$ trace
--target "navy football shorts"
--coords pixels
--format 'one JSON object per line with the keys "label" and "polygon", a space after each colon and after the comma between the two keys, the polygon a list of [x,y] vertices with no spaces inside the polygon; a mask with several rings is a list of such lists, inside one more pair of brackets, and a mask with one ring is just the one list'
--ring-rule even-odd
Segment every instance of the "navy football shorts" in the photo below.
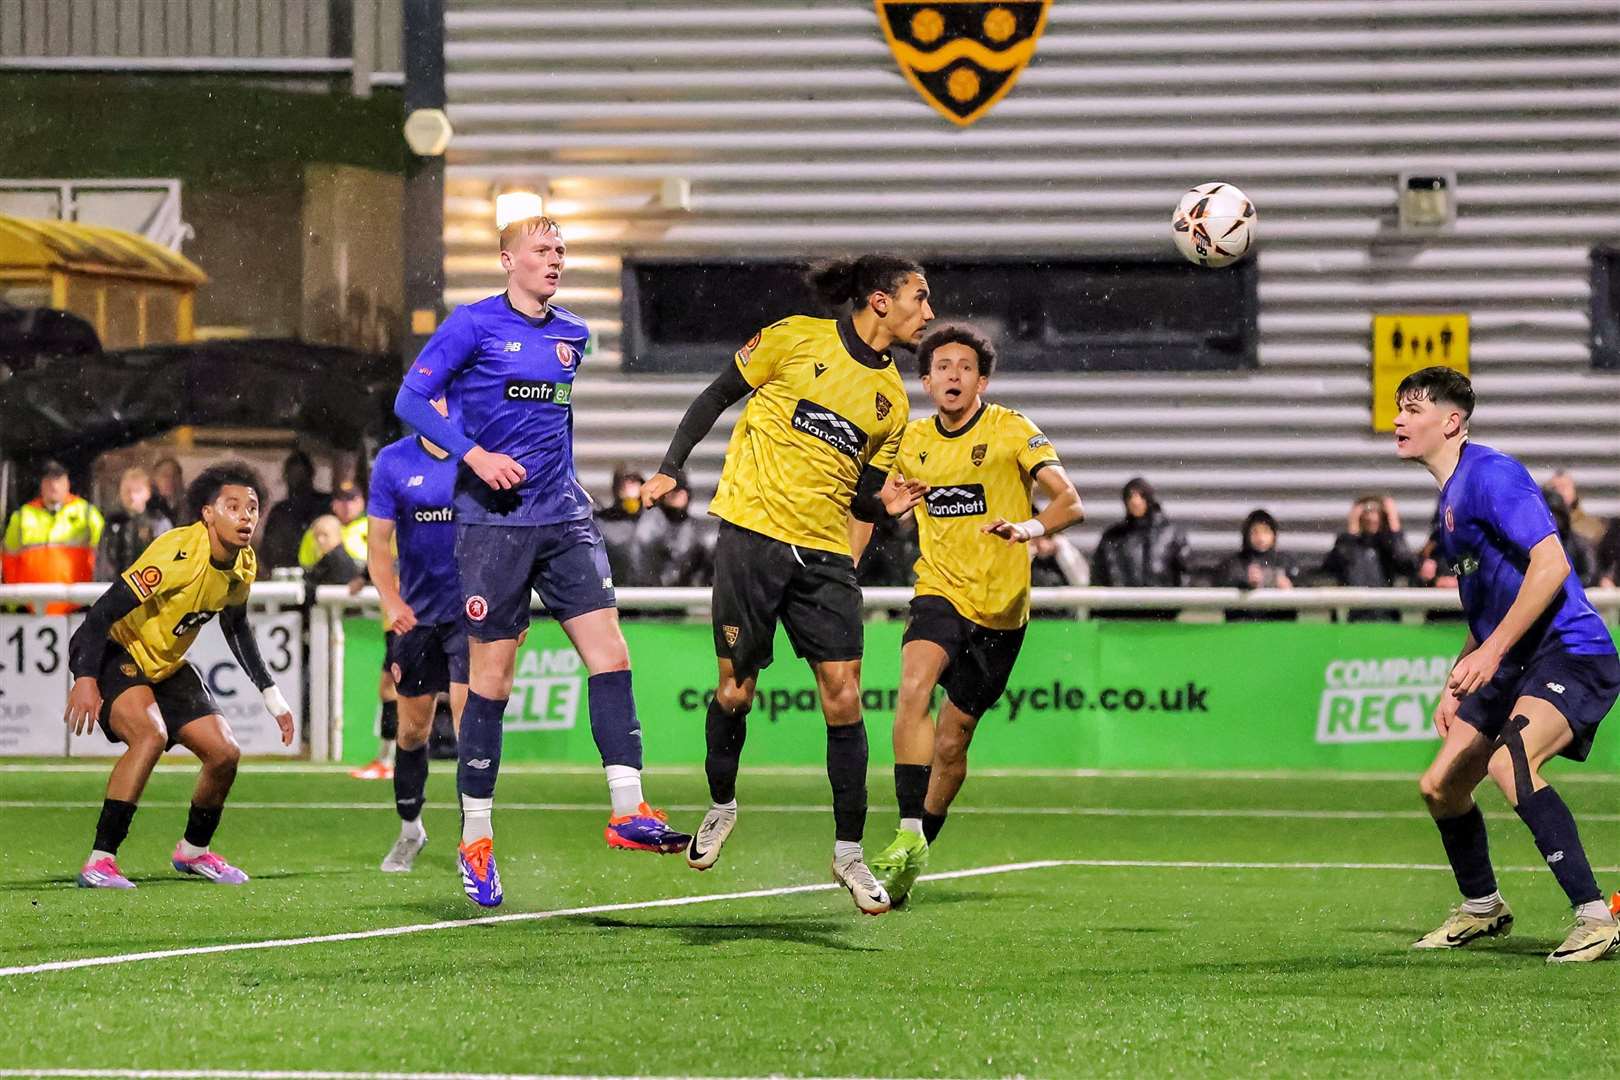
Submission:
{"label": "navy football shorts", "polygon": [[1575,738],[1559,755],[1583,762],[1589,754],[1598,725],[1620,697],[1620,658],[1613,654],[1584,655],[1567,653],[1556,640],[1551,640],[1524,662],[1503,661],[1490,683],[1460,701],[1458,717],[1489,738],[1496,738],[1510,719],[1517,699],[1530,696],[1552,703],[1566,719]]}
{"label": "navy football shorts", "polygon": [[528,526],[458,523],[456,529],[456,554],[464,601],[462,625],[470,638],[481,641],[514,640],[529,626],[530,590],[538,593],[548,613],[560,623],[595,610],[617,606],[606,548],[593,520],[585,518],[553,524]]}
{"label": "navy football shorts", "polygon": [[467,638],[462,625],[458,622],[435,624],[418,624],[404,634],[386,633],[385,666],[401,696],[414,697],[447,692],[451,683],[467,684],[469,671]]}

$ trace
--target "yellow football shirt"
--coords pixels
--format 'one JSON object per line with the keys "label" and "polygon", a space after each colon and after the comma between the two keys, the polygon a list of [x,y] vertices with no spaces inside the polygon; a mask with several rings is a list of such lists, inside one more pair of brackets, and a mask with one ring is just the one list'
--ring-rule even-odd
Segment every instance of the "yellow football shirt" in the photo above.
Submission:
{"label": "yellow football shirt", "polygon": [[929,484],[929,490],[917,512],[921,556],[916,565],[916,594],[942,596],[965,618],[991,629],[1014,629],[1028,622],[1031,559],[1027,548],[979,531],[998,517],[1017,523],[1032,516],[1031,492],[1034,474],[1043,466],[1059,464],[1058,454],[1040,430],[1019,412],[987,402],[966,426],[948,433],[934,416],[907,424],[896,464],[900,475]]}
{"label": "yellow football shirt", "polygon": [[848,322],[795,315],[765,328],[736,353],[734,361],[743,378],[755,389],[733,431],[711,513],[735,525],[799,546],[849,556],[848,511],[861,473],[868,464],[886,472],[892,469],[910,409],[904,385],[889,353],[877,354],[856,336]]}
{"label": "yellow football shirt", "polygon": [[130,654],[146,677],[158,682],[176,673],[201,626],[225,608],[245,603],[256,575],[256,556],[250,547],[241,549],[231,569],[223,570],[213,566],[207,528],[201,521],[159,535],[121,577],[142,603],[110,628],[110,636]]}

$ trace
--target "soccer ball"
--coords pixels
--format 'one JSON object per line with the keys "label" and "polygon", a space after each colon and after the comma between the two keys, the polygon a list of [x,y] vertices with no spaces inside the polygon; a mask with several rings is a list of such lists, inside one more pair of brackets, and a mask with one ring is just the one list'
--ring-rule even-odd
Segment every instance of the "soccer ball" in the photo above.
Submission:
{"label": "soccer ball", "polygon": [[1226,182],[1209,182],[1192,188],[1183,195],[1174,212],[1172,237],[1178,250],[1191,262],[1204,267],[1225,267],[1243,258],[1253,248],[1257,233],[1257,215],[1253,204],[1241,190]]}

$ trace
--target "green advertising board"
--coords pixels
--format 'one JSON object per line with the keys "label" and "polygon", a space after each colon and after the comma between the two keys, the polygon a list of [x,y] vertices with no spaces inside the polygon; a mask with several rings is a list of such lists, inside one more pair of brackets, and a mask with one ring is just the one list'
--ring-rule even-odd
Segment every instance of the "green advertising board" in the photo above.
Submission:
{"label": "green advertising board", "polygon": [[[1419,770],[1432,758],[1437,740],[1429,718],[1464,634],[1462,625],[1279,623],[1194,624],[1039,620],[1032,622],[1007,693],[982,722],[971,753],[977,766],[1126,769],[1264,769]],[[635,696],[649,764],[702,763],[706,700],[716,674],[708,625],[628,620],[623,624],[633,660]],[[518,658],[513,694],[506,716],[504,760],[598,763],[588,721],[587,672],[557,626],[537,620]],[[774,665],[760,675],[758,699],[750,716],[746,760],[754,763],[818,765],[825,761],[825,737],[811,673],[779,634]],[[374,753],[377,676],[383,640],[374,620],[346,621],[343,759],[362,763]],[[887,734],[898,686],[901,622],[878,622],[867,625],[863,699],[875,765],[892,761]],[[1605,770],[1620,767],[1620,733],[1597,741],[1591,760]]]}

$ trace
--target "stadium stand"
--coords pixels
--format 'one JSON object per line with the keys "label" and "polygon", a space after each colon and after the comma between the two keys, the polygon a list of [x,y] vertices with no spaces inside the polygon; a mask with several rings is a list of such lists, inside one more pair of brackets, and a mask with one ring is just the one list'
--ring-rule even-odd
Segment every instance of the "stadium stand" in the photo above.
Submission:
{"label": "stadium stand", "polygon": [[[1469,311],[1480,438],[1525,459],[1540,479],[1570,467],[1593,514],[1620,513],[1620,383],[1589,368],[1589,243],[1620,228],[1620,143],[1612,119],[1620,81],[1620,29],[1590,4],[1560,0],[1441,0],[1095,4],[1055,9],[1023,88],[996,107],[996,124],[957,130],[938,123],[923,103],[884,93],[900,77],[862,6],[719,7],[688,0],[649,11],[544,11],[508,1],[449,14],[448,85],[457,140],[447,179],[446,274],[452,304],[497,291],[492,202],[496,186],[537,187],[568,228],[571,265],[563,299],[595,328],[594,377],[580,384],[578,454],[587,484],[599,491],[618,460],[655,463],[699,377],[606,376],[620,356],[620,260],[623,254],[804,256],[861,246],[963,255],[1164,247],[1172,191],[1217,176],[1239,179],[1262,209],[1259,370],[1247,375],[999,376],[992,396],[1034,410],[1063,451],[1092,516],[1075,540],[1088,549],[1117,511],[1118,485],[1136,473],[1151,478],[1203,557],[1222,555],[1251,507],[1270,507],[1301,556],[1325,552],[1350,498],[1366,489],[1392,490],[1414,547],[1421,546],[1433,498],[1427,476],[1398,468],[1368,422],[1369,316],[1378,311]],[[1414,242],[1396,231],[1396,174],[1418,167],[1455,173],[1459,217],[1451,232]],[[692,484],[701,503],[718,477],[725,421],[692,458]],[[662,208],[659,184],[674,176],[691,182],[690,213]]]}

